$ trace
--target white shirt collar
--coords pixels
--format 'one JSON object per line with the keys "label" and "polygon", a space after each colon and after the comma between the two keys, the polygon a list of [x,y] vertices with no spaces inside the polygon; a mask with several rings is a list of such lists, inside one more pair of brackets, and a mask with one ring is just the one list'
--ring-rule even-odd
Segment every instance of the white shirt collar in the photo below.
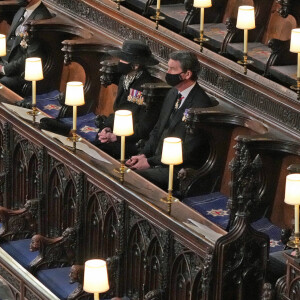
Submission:
{"label": "white shirt collar", "polygon": [[25,15],[25,17],[26,21],[29,17],[37,7],[41,4],[42,0],[39,1],[35,4],[31,6],[28,8],[26,8],[26,11],[24,15]]}
{"label": "white shirt collar", "polygon": [[180,92],[177,92],[181,94],[183,98],[181,102],[179,107],[181,107],[183,104],[185,100],[188,96],[190,92],[194,87],[196,84],[196,82],[184,90]]}

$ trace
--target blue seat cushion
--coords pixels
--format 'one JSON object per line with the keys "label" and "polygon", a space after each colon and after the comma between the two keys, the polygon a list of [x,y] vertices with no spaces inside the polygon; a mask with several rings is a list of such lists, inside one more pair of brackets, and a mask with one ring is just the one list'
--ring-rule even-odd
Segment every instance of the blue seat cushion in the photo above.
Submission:
{"label": "blue seat cushion", "polygon": [[266,218],[262,218],[252,223],[252,227],[258,231],[266,233],[269,236],[270,240],[270,253],[271,253],[283,250],[284,246],[282,242],[281,241],[281,228],[280,228],[273,224]]}
{"label": "blue seat cushion", "polygon": [[31,241],[31,239],[23,239],[21,240],[5,242],[1,244],[1,248],[4,250],[26,269],[28,270],[31,262],[32,261],[37,257],[38,253],[38,251],[36,252],[32,252],[29,250]]}
{"label": "blue seat cushion", "polygon": [[219,192],[215,192],[210,194],[192,197],[184,199],[183,202],[190,207],[194,209],[211,221],[224,229],[227,227],[229,219],[229,210],[227,206],[228,197]]}
{"label": "blue seat cushion", "polygon": [[[94,113],[90,113],[85,115],[77,117],[77,133],[84,138],[91,142],[95,141],[97,135],[99,130],[100,129],[96,127],[95,122],[96,116]],[[73,118],[62,118],[59,120],[65,124],[72,126],[73,122]]]}
{"label": "blue seat cushion", "polygon": [[[229,209],[227,209],[227,204],[228,198],[224,195],[218,192],[210,194],[187,198],[183,200],[185,204],[194,209],[211,221],[226,230],[228,224],[229,218]],[[284,246],[281,241],[281,228],[280,228],[273,224],[266,218],[261,218],[251,224],[253,228],[258,231],[266,233],[270,239],[270,253],[282,250]]]}
{"label": "blue seat cushion", "polygon": [[72,283],[69,282],[69,277],[70,267],[65,267],[63,268],[57,268],[51,269],[41,270],[37,272],[36,276],[39,280],[42,283],[50,290],[60,299],[67,299],[70,294],[78,287],[78,282]]}
{"label": "blue seat cushion", "polygon": [[[59,97],[60,93],[57,89],[48,93],[37,95],[36,98],[37,108],[38,108],[46,113],[52,117],[55,118],[59,115],[59,112],[62,106],[59,102]],[[30,97],[26,97],[26,99],[31,100],[33,96],[28,96]]]}

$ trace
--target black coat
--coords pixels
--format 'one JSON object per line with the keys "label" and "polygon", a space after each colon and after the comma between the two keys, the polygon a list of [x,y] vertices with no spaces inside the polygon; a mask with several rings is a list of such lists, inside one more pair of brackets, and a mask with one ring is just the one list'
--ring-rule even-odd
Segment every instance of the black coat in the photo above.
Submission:
{"label": "black coat", "polygon": [[164,137],[177,137],[182,140],[183,156],[183,164],[179,167],[196,167],[201,164],[199,157],[201,148],[207,141],[204,136],[199,135],[195,137],[195,136],[186,133],[186,128],[185,124],[182,120],[184,112],[187,108],[206,107],[214,106],[212,102],[208,96],[200,86],[196,84],[191,91],[180,108],[176,112],[171,121],[169,120],[177,99],[178,90],[174,88],[171,89],[167,95],[164,101],[158,121],[150,134],[149,140],[146,143],[142,153],[145,154],[148,159],[148,163],[152,166],[161,165],[161,157],[163,141]]}
{"label": "black coat", "polygon": [[[15,31],[18,25],[20,19],[24,12],[25,8],[23,7],[18,10],[13,19],[7,38],[8,52],[6,56],[2,58],[5,68],[5,76],[21,76],[25,69],[25,59],[28,57],[42,57],[43,55],[40,43],[34,39],[29,43],[27,48],[23,48],[20,43],[22,39],[20,36],[15,36]],[[27,20],[38,20],[52,18],[51,14],[42,2],[32,13]]]}
{"label": "black coat", "polygon": [[[129,87],[128,90],[124,90],[123,84],[124,76],[121,77],[119,82],[117,95],[113,107],[114,111],[121,110],[131,110],[133,118],[134,135],[126,137],[126,142],[135,143],[141,139],[148,139],[149,134],[155,125],[159,115],[161,106],[161,103],[152,104],[147,109],[145,105],[139,105],[135,103],[128,101],[128,97],[131,89],[133,89],[142,92],[141,85],[145,83],[152,83],[157,81],[157,79],[151,76],[148,71],[144,70],[140,77],[134,80]],[[103,126],[113,128],[114,114],[111,114],[105,122]]]}

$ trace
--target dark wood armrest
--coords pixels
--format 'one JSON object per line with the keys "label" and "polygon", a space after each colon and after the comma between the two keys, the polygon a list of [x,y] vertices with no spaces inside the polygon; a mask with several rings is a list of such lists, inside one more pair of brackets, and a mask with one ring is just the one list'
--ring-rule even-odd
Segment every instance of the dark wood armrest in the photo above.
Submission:
{"label": "dark wood armrest", "polygon": [[292,53],[289,51],[290,45],[290,40],[284,41],[277,39],[272,39],[268,41],[268,46],[271,50],[271,54],[270,57],[268,61],[268,66],[277,65],[292,65],[297,64],[297,55],[296,53]]}
{"label": "dark wood armrest", "polygon": [[76,299],[81,299],[84,295],[88,295],[83,289],[84,268],[84,265],[72,265],[69,276],[70,280],[70,283],[74,283],[77,282],[78,284],[77,288],[69,295],[67,299],[69,300]]}
{"label": "dark wood armrest", "polygon": [[166,298],[164,297],[164,293],[162,289],[156,289],[158,290],[154,290],[150,291],[145,295],[144,300],[158,300]]}
{"label": "dark wood armrest", "polygon": [[31,237],[35,232],[37,227],[36,220],[38,216],[38,211],[39,199],[33,199],[27,201],[24,208],[15,210],[8,209],[4,207],[0,207],[0,219],[2,223],[2,227],[0,231],[0,239],[5,241],[9,241],[18,239],[27,238]]}
{"label": "dark wood armrest", "polygon": [[290,173],[300,173],[300,164],[293,164],[291,165],[287,168]]}
{"label": "dark wood armrest", "polygon": [[198,180],[197,179],[200,175],[199,176],[199,171],[191,168],[182,168],[178,173],[177,178],[178,176],[179,182],[179,191],[182,198],[185,198],[188,194],[189,190],[194,182]]}
{"label": "dark wood armrest", "polygon": [[74,228],[67,228],[60,237],[54,238],[48,238],[39,234],[33,236],[31,241],[30,248],[30,252],[39,251],[39,255],[31,262],[30,267],[31,272],[35,272],[39,269],[61,267],[73,264],[75,259],[76,237],[78,231]]}
{"label": "dark wood armrest", "polygon": [[113,60],[105,60],[100,63],[101,67],[100,70],[100,81],[102,85],[106,87],[112,84],[118,84],[121,75],[122,74],[118,73],[117,66],[117,61]]}

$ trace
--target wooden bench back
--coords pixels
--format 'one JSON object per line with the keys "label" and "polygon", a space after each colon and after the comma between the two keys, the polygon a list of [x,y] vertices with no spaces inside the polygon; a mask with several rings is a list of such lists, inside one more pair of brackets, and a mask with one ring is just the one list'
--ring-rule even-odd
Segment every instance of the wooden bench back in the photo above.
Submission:
{"label": "wooden bench back", "polygon": [[199,130],[205,133],[208,138],[209,149],[205,163],[196,173],[195,178],[185,192],[185,197],[187,196],[211,193],[219,190],[229,197],[230,195],[230,189],[228,185],[230,178],[229,162],[233,159],[235,153],[234,146],[236,143],[235,138],[241,134],[254,135],[265,134],[267,130],[262,123],[249,119],[246,115],[231,108],[221,105],[207,109],[190,109],[186,115],[187,119],[187,125],[195,131]]}

